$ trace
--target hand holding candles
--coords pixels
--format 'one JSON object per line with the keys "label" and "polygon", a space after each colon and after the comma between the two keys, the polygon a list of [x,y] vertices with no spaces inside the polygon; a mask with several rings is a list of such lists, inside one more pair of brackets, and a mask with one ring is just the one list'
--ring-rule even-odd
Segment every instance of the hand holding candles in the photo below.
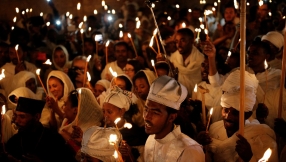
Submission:
{"label": "hand holding candles", "polygon": [[37,68],[36,73],[41,84],[43,89],[44,89],[44,90],[46,94],[47,97],[48,95],[48,94],[42,81],[39,75],[40,75],[40,69],[38,69]]}
{"label": "hand holding candles", "polygon": [[138,56],[137,51],[134,44],[132,37],[131,39],[131,35],[132,34],[128,33],[128,37],[130,40],[132,44],[134,51],[136,55],[137,58]]}
{"label": "hand holding candles", "polygon": [[117,135],[115,134],[110,134],[109,141],[110,145],[113,145],[115,150],[115,152],[113,156],[116,158],[118,157],[118,161],[121,162],[123,162],[123,160],[120,152],[119,151],[117,146],[116,143],[118,140]]}

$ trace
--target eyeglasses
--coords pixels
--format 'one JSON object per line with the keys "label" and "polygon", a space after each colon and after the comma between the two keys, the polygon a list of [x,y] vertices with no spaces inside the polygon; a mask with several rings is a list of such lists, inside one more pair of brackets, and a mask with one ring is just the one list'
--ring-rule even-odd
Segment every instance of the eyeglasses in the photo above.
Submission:
{"label": "eyeglasses", "polygon": [[124,67],[123,72],[133,72],[135,70],[133,69],[125,69]]}

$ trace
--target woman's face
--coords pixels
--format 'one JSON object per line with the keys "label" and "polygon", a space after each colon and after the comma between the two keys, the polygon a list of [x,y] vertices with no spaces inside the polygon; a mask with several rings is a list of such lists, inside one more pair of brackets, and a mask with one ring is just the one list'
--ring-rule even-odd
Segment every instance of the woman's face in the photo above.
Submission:
{"label": "woman's face", "polygon": [[141,99],[146,100],[149,92],[149,88],[150,88],[148,83],[145,78],[139,78],[135,80],[135,91]]}
{"label": "woman's face", "polygon": [[134,77],[135,73],[134,67],[132,65],[128,64],[126,64],[125,68],[123,70],[127,76],[131,79]]}
{"label": "woman's face", "polygon": [[109,103],[105,102],[103,105],[103,112],[105,119],[105,124],[108,126],[115,126],[114,121],[115,121],[117,117],[118,118],[123,116],[125,112],[125,109],[121,109],[116,106],[113,105]]}
{"label": "woman's face", "polygon": [[49,90],[53,95],[55,98],[59,100],[60,99],[63,97],[64,89],[64,87],[60,80],[57,78],[51,77],[48,81],[48,86]]}
{"label": "woman's face", "polygon": [[113,85],[115,85],[122,89],[122,90],[126,90],[126,83],[123,79],[119,78],[115,78],[113,82]]}
{"label": "woman's face", "polygon": [[64,118],[67,118],[69,122],[71,122],[75,120],[77,113],[77,109],[78,111],[77,107],[73,107],[71,102],[69,98],[65,103],[63,108],[64,114]]}
{"label": "woman's face", "polygon": [[95,84],[94,91],[95,98],[96,97],[97,97],[103,92],[107,90],[103,87],[103,86],[99,84]]}
{"label": "woman's face", "polygon": [[56,65],[62,68],[62,66],[63,68],[66,62],[66,56],[62,50],[56,50],[54,53],[54,60]]}

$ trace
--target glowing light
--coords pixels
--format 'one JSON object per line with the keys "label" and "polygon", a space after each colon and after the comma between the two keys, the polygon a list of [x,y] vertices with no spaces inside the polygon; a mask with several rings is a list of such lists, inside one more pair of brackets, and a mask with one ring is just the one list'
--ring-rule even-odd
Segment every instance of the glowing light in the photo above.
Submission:
{"label": "glowing light", "polygon": [[51,65],[52,65],[52,61],[51,63],[50,59],[48,59],[42,64]]}
{"label": "glowing light", "polygon": [[270,11],[268,14],[271,18],[272,14]]}
{"label": "glowing light", "polygon": [[22,11],[22,15],[26,14],[25,13],[25,11]]}
{"label": "glowing light", "polygon": [[153,8],[155,8],[155,4],[153,2],[151,6]]}
{"label": "glowing light", "polygon": [[71,12],[66,12],[66,17],[69,17],[70,13]]}
{"label": "glowing light", "polygon": [[0,80],[4,79],[5,77],[5,72],[4,74],[5,70],[6,69],[2,69],[2,71],[0,75]]}
{"label": "glowing light", "polygon": [[110,42],[109,40],[107,41],[105,46],[108,47]]}
{"label": "glowing light", "polygon": [[96,35],[95,36],[95,41],[101,41],[102,37],[103,36],[98,34]]}
{"label": "glowing light", "polygon": [[247,6],[249,6],[249,2],[247,2]]}
{"label": "glowing light", "polygon": [[212,7],[212,11],[215,12],[216,11],[215,7]]}
{"label": "glowing light", "polygon": [[136,28],[139,29],[141,24],[140,20],[139,22],[138,20],[136,23]]}
{"label": "glowing light", "polygon": [[32,7],[31,9],[30,7],[30,14],[33,10]]}
{"label": "glowing light", "polygon": [[264,64],[265,69],[269,68],[268,67],[268,64],[266,60],[265,59]]}
{"label": "glowing light", "polygon": [[157,31],[157,27],[153,32],[153,35],[156,35],[158,30]]}
{"label": "glowing light", "polygon": [[17,7],[15,9],[17,14],[18,12],[19,14],[19,8]]}
{"label": "glowing light", "polygon": [[135,21],[139,21],[139,17],[137,17],[136,16]]}
{"label": "glowing light", "polygon": [[154,67],[155,65],[155,63],[153,59],[151,61],[152,66]]}
{"label": "glowing light", "polygon": [[41,12],[40,14],[41,18],[43,16],[43,12]]}
{"label": "glowing light", "polygon": [[77,10],[80,10],[81,8],[81,3],[77,3]]}
{"label": "glowing light", "polygon": [[[113,77],[117,77],[117,72],[114,72],[110,66],[109,70]],[[114,122],[116,125],[121,119],[121,118],[117,118]]]}
{"label": "glowing light", "polygon": [[79,25],[79,28],[82,28],[83,24],[83,23],[82,21]]}
{"label": "glowing light", "polygon": [[211,10],[205,10],[204,14],[208,16],[209,15],[213,13]]}
{"label": "glowing light", "polygon": [[217,6],[217,2],[214,2],[214,6],[216,7]]}
{"label": "glowing light", "polygon": [[73,17],[73,15],[71,13],[69,16],[69,19],[72,19]]}
{"label": "glowing light", "polygon": [[190,9],[188,9],[188,12],[192,12],[192,10]]}
{"label": "glowing light", "polygon": [[47,21],[46,26],[50,26],[50,22],[48,22]]}
{"label": "glowing light", "polygon": [[208,34],[208,30],[206,29],[204,29],[205,34],[207,35]]}
{"label": "glowing light", "polygon": [[91,77],[89,72],[87,72],[87,76],[89,83],[91,81]]}
{"label": "glowing light", "polygon": [[105,4],[104,9],[107,10],[108,8],[107,4],[106,6]]}
{"label": "glowing light", "polygon": [[110,13],[110,10],[108,10],[107,13]]}
{"label": "glowing light", "polygon": [[1,115],[4,115],[6,113],[6,109],[5,105],[2,106]]}
{"label": "glowing light", "polygon": [[84,14],[83,21],[86,22],[87,18],[86,14],[85,16]]}
{"label": "glowing light", "polygon": [[194,91],[196,94],[197,90],[197,83],[194,88]]}
{"label": "glowing light", "polygon": [[239,8],[239,4],[238,4],[237,0],[234,0],[234,5],[236,10],[237,9]]}
{"label": "glowing light", "polygon": [[119,28],[123,28],[123,26],[120,22],[119,27]]}
{"label": "glowing light", "polygon": [[18,17],[14,17],[13,20],[14,24],[16,22],[17,18]]}
{"label": "glowing light", "polygon": [[56,25],[61,25],[61,21],[59,20],[57,20],[56,23]]}
{"label": "glowing light", "polygon": [[89,33],[91,31],[91,27],[89,27],[88,29]]}
{"label": "glowing light", "polygon": [[122,119],[120,118],[115,118],[117,119],[113,122],[116,124]]}
{"label": "glowing light", "polygon": [[113,156],[116,160],[118,158],[118,154],[116,150],[115,149]]}
{"label": "glowing light", "polygon": [[105,6],[105,1],[104,0],[101,2],[102,6]]}
{"label": "glowing light", "polygon": [[228,51],[228,57],[232,56],[231,55],[231,51]]}
{"label": "glowing light", "polygon": [[261,0],[258,2],[260,7],[261,6],[264,4],[263,0]]}
{"label": "glowing light", "polygon": [[153,46],[154,36],[152,36],[150,41],[149,46],[152,47]]}
{"label": "glowing light", "polygon": [[203,29],[204,29],[204,24],[200,24],[200,28]]}
{"label": "glowing light", "polygon": [[210,114],[211,116],[213,112],[213,108],[211,108],[210,110]]}
{"label": "glowing light", "polygon": [[176,8],[180,8],[179,4],[176,4]]}
{"label": "glowing light", "polygon": [[80,29],[80,33],[83,34],[84,30],[85,29]]}
{"label": "glowing light", "polygon": [[111,134],[110,133],[109,142],[111,145],[115,145],[117,141],[117,135],[115,134]]}
{"label": "glowing light", "polygon": [[124,126],[124,128],[131,129],[132,128],[132,124],[130,123],[125,123]]}
{"label": "glowing light", "polygon": [[108,16],[107,20],[108,19],[110,21],[112,21],[113,17],[112,19],[112,16]]}
{"label": "glowing light", "polygon": [[182,24],[182,28],[186,28],[186,23],[184,21]]}
{"label": "glowing light", "polygon": [[269,147],[265,152],[263,156],[258,162],[267,162],[270,157],[272,153],[272,151]]}
{"label": "glowing light", "polygon": [[123,31],[120,31],[119,33],[119,37],[122,38],[123,36]]}
{"label": "glowing light", "polygon": [[27,14],[29,11],[28,7],[26,10]]}
{"label": "glowing light", "polygon": [[90,54],[87,58],[87,62],[89,62],[92,56]]}
{"label": "glowing light", "polygon": [[171,16],[168,16],[167,19],[168,20],[170,21],[171,20]]}
{"label": "glowing light", "polygon": [[14,30],[14,26],[13,27],[12,25],[11,30]]}
{"label": "glowing light", "polygon": [[95,8],[94,13],[96,16],[98,13],[98,12]]}
{"label": "glowing light", "polygon": [[112,9],[112,14],[115,14],[116,13],[114,9]]}
{"label": "glowing light", "polygon": [[200,16],[199,21],[202,22],[202,18]]}
{"label": "glowing light", "polygon": [[15,47],[15,50],[18,51],[19,44],[18,46],[18,43]]}
{"label": "glowing light", "polygon": [[37,69],[36,72],[37,75],[41,75],[40,74],[41,69]]}

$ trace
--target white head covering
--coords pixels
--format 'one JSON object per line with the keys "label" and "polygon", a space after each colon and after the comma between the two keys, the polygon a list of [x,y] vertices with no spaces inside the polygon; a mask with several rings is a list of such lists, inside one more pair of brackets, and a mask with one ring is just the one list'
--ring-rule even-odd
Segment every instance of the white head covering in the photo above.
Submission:
{"label": "white head covering", "polygon": [[[133,83],[131,79],[125,74],[118,74],[117,77],[121,76],[126,77],[130,82],[132,86],[131,89],[132,92],[133,90]],[[114,82],[116,78],[116,77],[113,77],[113,80],[112,78],[110,86],[114,86],[115,83]]]}
{"label": "white head covering", "polygon": [[20,71],[20,72],[14,75],[13,78],[12,83],[10,89],[9,93],[10,92],[11,92],[16,89],[20,87],[26,87],[26,83],[29,79],[34,78],[35,80],[36,86],[37,84],[37,80],[35,74],[31,72],[27,71]]}
{"label": "white head covering", "polygon": [[[61,127],[60,132],[63,128],[64,129],[71,133],[73,129],[72,130],[72,126],[77,124],[82,130],[83,132],[87,130],[89,127],[94,126],[99,126],[101,125],[101,121],[103,117],[103,113],[102,110],[98,104],[92,92],[87,88],[79,88],[77,89],[78,93],[80,102],[80,108],[78,109],[78,113],[76,117],[78,119],[76,124],[76,120],[65,126]],[[79,92],[80,90],[80,94]]]}
{"label": "white head covering", "polygon": [[282,34],[276,31],[271,31],[266,34],[267,35],[262,36],[261,40],[264,41],[262,40],[266,40],[270,42],[280,50],[281,50],[281,49],[284,45],[284,38]]}
{"label": "white head covering", "polygon": [[131,104],[135,104],[137,102],[137,98],[135,94],[129,91],[123,90],[116,86],[112,87],[110,92],[105,98],[103,103],[106,102],[118,107],[119,108],[123,109],[124,108],[127,112],[129,109]]}
{"label": "white head covering", "polygon": [[102,86],[107,90],[110,86],[110,82],[108,80],[104,79],[100,80],[99,80],[95,83],[101,85]]}
{"label": "white head covering", "polygon": [[141,70],[139,71],[143,71],[145,74],[147,78],[149,85],[150,87],[152,83],[156,78],[156,76],[154,72],[150,70]]}
{"label": "white head covering", "polygon": [[81,152],[89,155],[90,156],[98,159],[105,162],[114,162],[118,161],[113,157],[113,155],[115,151],[114,146],[110,144],[109,139],[110,135],[112,134],[116,135],[118,139],[116,143],[117,147],[119,146],[119,142],[120,142],[122,138],[120,132],[114,128],[105,128],[94,126],[86,130],[83,135],[82,142]]}
{"label": "white head covering", "polygon": [[175,79],[165,75],[163,76],[161,76],[154,81],[151,86],[150,89],[149,93],[147,97],[147,100],[150,100],[169,107],[174,109],[179,110],[180,108],[181,103],[184,101],[187,96],[188,92],[185,86],[184,86],[177,81]]}
{"label": "white head covering", "polygon": [[[52,62],[54,67],[58,70],[63,70],[64,67],[68,67],[69,59],[69,55],[67,49],[63,46],[61,45],[59,45],[55,47],[53,51],[52,58]],[[61,48],[66,57],[65,65],[63,67],[59,67],[55,62],[54,59],[54,55],[55,51],[57,48]]]}
{"label": "white head covering", "polygon": [[[221,87],[224,92],[222,95],[221,100],[221,106],[227,108],[233,107],[234,108],[239,111],[240,111],[240,105],[239,107],[240,101],[240,70],[236,70],[229,75]],[[255,75],[245,71],[245,106],[244,111],[247,112],[252,111],[254,105],[256,101],[256,93],[258,85],[258,81]]]}
{"label": "white head covering", "polygon": [[64,84],[64,89],[63,96],[61,100],[63,99],[65,101],[69,94],[69,92],[70,92],[75,89],[73,84],[69,77],[68,76],[68,75],[61,71],[55,70],[53,71],[51,71],[48,76],[47,81],[47,89],[49,96],[53,96],[51,97],[55,98],[51,92],[50,91],[48,87],[50,86],[48,86],[48,82],[50,78],[51,77],[55,77],[61,80]]}
{"label": "white head covering", "polygon": [[12,99],[12,98],[17,97],[17,98],[22,97],[34,99],[37,99],[36,94],[32,92],[29,88],[23,87],[19,87],[21,88],[18,88],[11,92],[8,96],[8,98],[9,102],[15,106],[17,106],[17,102],[16,104]]}

